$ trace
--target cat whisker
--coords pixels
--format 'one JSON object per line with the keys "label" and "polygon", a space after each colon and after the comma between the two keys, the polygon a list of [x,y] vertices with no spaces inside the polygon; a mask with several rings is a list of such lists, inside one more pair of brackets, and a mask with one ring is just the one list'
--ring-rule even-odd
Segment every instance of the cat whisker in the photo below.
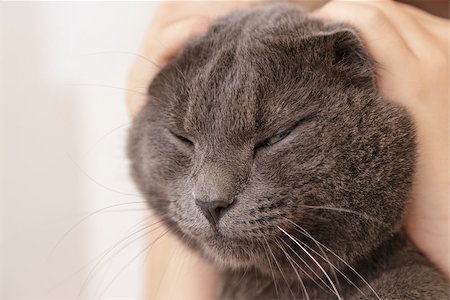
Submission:
{"label": "cat whisker", "polygon": [[335,270],[342,276],[354,287],[366,298],[367,298],[367,296],[357,285],[333,264],[330,262],[328,258],[323,256],[305,243],[304,243],[300,241],[299,242],[311,251],[323,259],[327,261],[332,269]]}
{"label": "cat whisker", "polygon": [[91,83],[69,83],[68,86],[79,87],[99,87],[104,88],[115,89],[123,91],[125,91],[138,94],[145,96],[147,96],[147,87],[138,87],[134,89],[130,89],[122,87],[114,86],[114,85]]}
{"label": "cat whisker", "polygon": [[[106,250],[88,262],[72,273],[61,280],[59,282],[48,289],[48,293],[50,293],[55,290],[66,282],[73,277],[78,274],[89,266],[93,264],[97,261],[104,255],[107,250]],[[131,229],[136,228],[136,226],[141,224],[145,221],[146,221],[151,217],[149,217],[140,221],[135,225]],[[159,221],[149,225],[152,226],[158,223],[159,223]],[[149,226],[148,224],[145,226]],[[127,235],[128,237],[128,232]]]}
{"label": "cat whisker", "polygon": [[303,232],[305,236],[309,237],[309,238],[317,243],[327,250],[337,258],[356,274],[370,289],[379,300],[382,300],[370,284],[366,281],[362,275],[358,272],[348,263],[333,251],[322,243],[313,237],[303,228],[299,225],[290,220],[287,220]]}
{"label": "cat whisker", "polygon": [[[116,255],[136,241],[146,236],[155,230],[163,226],[160,220],[156,222],[139,229],[131,234],[122,239],[117,242],[106,251],[100,258],[88,274],[81,287],[77,299],[81,299],[80,298],[87,285],[92,278],[94,273],[110,260]],[[113,254],[111,255],[108,255],[117,248],[120,244],[124,243],[131,238],[131,237],[143,232],[144,230],[145,232],[137,237],[128,242]],[[150,227],[159,224],[159,226],[152,228]]]}
{"label": "cat whisker", "polygon": [[269,243],[268,243],[266,238],[263,235],[264,240],[271,255],[284,280],[285,281],[288,288],[293,297],[294,300],[295,298],[295,296],[291,289],[288,281],[285,275],[276,258],[274,254],[273,253],[272,249],[270,247]]}
{"label": "cat whisker", "polygon": [[135,255],[126,265],[122,267],[119,271],[109,283],[103,290],[100,294],[98,298],[98,300],[100,300],[109,288],[115,281],[126,268],[135,260],[145,252],[149,250],[156,242],[166,235],[169,231],[170,230],[167,230],[162,233],[145,247],[145,248]]}
{"label": "cat whisker", "polygon": [[[177,273],[177,278],[176,276],[175,281],[176,283],[178,279],[179,281],[179,276],[183,273],[179,271],[185,269],[184,265],[185,265],[187,260],[187,262],[191,262],[195,259],[197,258],[193,257],[192,252],[189,252],[188,255],[183,255],[182,258],[182,262],[176,266],[177,268],[175,272],[176,275]],[[186,254],[186,252],[184,252],[181,245],[178,245],[176,251]],[[166,268],[158,286],[159,287],[161,286],[161,282],[166,274],[166,272],[167,268]],[[169,262],[169,265],[172,260],[172,256]]]}
{"label": "cat whisker", "polygon": [[310,257],[321,270],[324,274],[327,279],[330,283],[333,288],[334,292],[337,297],[337,298],[341,300],[342,298],[339,293],[335,285],[327,273],[320,264],[294,237],[284,230],[281,227],[277,226],[281,231],[295,243]]}
{"label": "cat whisker", "polygon": [[369,220],[379,223],[382,225],[386,226],[388,225],[384,222],[365,213],[363,213],[353,210],[350,209],[337,207],[329,206],[322,205],[322,206],[307,205],[301,204],[297,204],[295,205],[302,208],[317,209],[329,210],[331,211],[342,212],[354,214],[363,218]]}
{"label": "cat whisker", "polygon": [[[149,63],[158,70],[158,74],[163,74],[160,72],[163,67],[164,66],[160,65],[154,60],[141,54],[136,53],[127,51],[98,51],[100,52],[95,52],[83,55],[86,56],[102,55],[107,54],[115,54],[132,55],[148,63]],[[177,63],[175,66],[180,75],[182,76],[185,81],[186,79],[185,74],[181,72],[179,68]],[[164,76],[165,80],[170,81],[166,76]]]}
{"label": "cat whisker", "polygon": [[115,132],[120,129],[131,126],[132,122],[127,122],[123,124],[122,124],[111,129],[107,132],[105,133],[93,143],[91,144],[90,148],[81,155],[82,158],[87,157],[95,148],[99,143],[107,137]]}
{"label": "cat whisker", "polygon": [[104,185],[96,180],[87,173],[75,160],[69,153],[65,153],[66,155],[69,159],[78,169],[82,174],[95,184],[100,187],[111,192],[125,196],[138,198],[142,197],[139,194],[125,193],[111,188]]}
{"label": "cat whisker", "polygon": [[147,62],[160,69],[163,68],[160,66],[155,62],[149,58],[145,56],[134,52],[117,50],[107,50],[105,51],[101,51],[93,52],[82,55],[80,56],[94,56],[108,54],[117,54],[132,55],[137,57]]}
{"label": "cat whisker", "polygon": [[102,213],[115,213],[132,212],[148,212],[149,210],[149,208],[132,208],[128,209],[119,209],[109,210]]}
{"label": "cat whisker", "polygon": [[279,294],[276,279],[275,274],[267,252],[266,247],[264,244],[262,244],[267,260],[270,268],[274,284],[275,290],[277,297],[278,298],[279,298]]}
{"label": "cat whisker", "polygon": [[[324,256],[319,253],[311,247],[305,243],[299,240],[297,241],[314,253],[324,260],[327,261],[333,271],[335,270],[341,275],[354,287],[367,299],[367,295],[351,280],[338,268],[332,263],[331,262],[327,256]],[[316,241],[312,236],[308,235],[306,236],[310,238],[314,242],[322,249],[323,249]],[[305,236],[305,233],[298,231],[300,230],[296,229],[299,233],[301,233]]]}
{"label": "cat whisker", "polygon": [[290,264],[294,271],[295,272],[300,284],[301,284],[306,300],[309,300],[309,295],[304,284],[302,279],[301,279],[300,275],[292,262],[293,260],[293,259],[286,251],[278,241],[277,240],[277,245],[281,250],[284,254],[285,256],[288,260]]}
{"label": "cat whisker", "polygon": [[[163,77],[165,81],[169,83],[174,81],[165,76],[164,74],[160,72],[163,67],[164,66],[160,65],[152,59],[143,55],[137,53],[126,51],[101,51],[97,52],[89,53],[82,56],[89,56],[109,54],[115,54],[132,55],[146,62],[150,63],[153,67],[157,69],[159,75]],[[135,88],[138,89],[143,89],[144,92],[139,92],[135,90],[116,87],[112,86],[102,85],[97,85],[97,86],[114,88],[128,91],[141,94],[143,95],[147,95],[148,90],[148,86],[140,88]],[[186,82],[186,79],[185,74],[181,72],[180,67],[179,69],[178,64],[175,65],[177,71],[183,78]]]}
{"label": "cat whisker", "polygon": [[247,274],[248,269],[249,269],[248,265],[246,265],[244,271],[240,270],[241,274],[239,277],[235,276],[234,276],[229,280],[231,280],[231,284],[230,285],[234,286],[238,286],[242,284],[242,282]]}
{"label": "cat whisker", "polygon": [[[330,269],[335,280],[335,282],[338,288],[340,288],[340,284],[336,273],[335,269],[339,271],[330,261],[330,260],[323,249],[320,245],[316,243],[316,244],[321,252],[323,254],[321,255],[319,254],[310,247],[308,246],[308,248],[312,250],[317,254],[325,261],[327,262],[330,267]],[[307,246],[305,243],[301,243],[305,246]],[[286,217],[285,219],[287,219]],[[301,242],[300,240],[299,242]]]}
{"label": "cat whisker", "polygon": [[[285,244],[295,255],[296,257],[300,259],[303,264],[315,275],[324,286],[332,292],[333,292],[332,288],[326,283],[323,280],[306,262],[294,249],[282,239],[281,238],[281,242]],[[320,288],[323,289],[322,285],[321,285],[310,275],[294,260],[293,261],[293,262],[304,274]]]}
{"label": "cat whisker", "polygon": [[[163,221],[161,217],[156,220],[158,221],[154,221],[148,224],[144,224],[148,221],[151,221],[152,218],[156,216],[154,215],[150,215],[142,219],[137,223],[130,228],[126,233],[127,234],[131,234],[135,229],[140,228],[144,228],[148,226],[152,226],[158,224],[163,223]],[[162,215],[159,216],[166,216],[166,214]],[[143,224],[145,225],[142,225]]]}
{"label": "cat whisker", "polygon": [[68,235],[72,232],[79,226],[88,219],[100,213],[102,213],[109,210],[109,209],[121,206],[136,204],[142,204],[146,202],[138,201],[133,201],[135,202],[131,202],[121,203],[105,207],[101,209],[99,209],[85,216],[76,223],[70,228],[60,237],[55,245],[54,245],[47,258],[47,260],[49,260],[61,243],[65,240]]}
{"label": "cat whisker", "polygon": [[238,282],[238,284],[242,284],[241,283],[245,277],[247,273],[249,268],[247,264],[243,273],[243,274]]}
{"label": "cat whisker", "polygon": [[[191,262],[197,258],[193,256],[193,252],[186,252],[182,250],[182,246],[178,245],[174,250],[171,255],[166,267],[161,275],[157,286],[154,295],[155,298],[157,299],[161,298],[159,296],[161,285],[162,281],[163,282],[166,275],[166,271],[168,270],[169,266],[172,262],[173,258],[177,256],[176,252],[182,253],[186,254],[182,256],[182,261],[175,266],[176,270],[172,273],[176,274],[176,277],[172,278],[172,283],[177,283],[179,279],[180,273],[178,270],[182,270],[185,269],[183,265],[187,262],[185,261]],[[182,233],[182,239],[185,240],[190,240],[191,238],[184,233]],[[150,255],[150,251],[148,252],[144,261],[146,261]],[[144,265],[146,265],[145,262]]]}

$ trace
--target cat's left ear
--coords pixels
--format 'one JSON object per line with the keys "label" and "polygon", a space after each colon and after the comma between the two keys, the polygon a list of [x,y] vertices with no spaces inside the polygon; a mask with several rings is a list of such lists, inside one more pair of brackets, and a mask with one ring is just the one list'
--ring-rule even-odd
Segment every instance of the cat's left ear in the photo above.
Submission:
{"label": "cat's left ear", "polygon": [[[375,62],[364,46],[356,31],[352,28],[346,27],[348,28],[340,28],[330,31],[321,33],[313,37],[314,41],[309,41],[314,47],[313,51],[316,55],[321,56],[320,59],[325,60],[326,63],[331,69],[340,73],[347,74],[352,76],[369,78],[374,77],[374,72]],[[324,52],[326,56],[323,58]]]}

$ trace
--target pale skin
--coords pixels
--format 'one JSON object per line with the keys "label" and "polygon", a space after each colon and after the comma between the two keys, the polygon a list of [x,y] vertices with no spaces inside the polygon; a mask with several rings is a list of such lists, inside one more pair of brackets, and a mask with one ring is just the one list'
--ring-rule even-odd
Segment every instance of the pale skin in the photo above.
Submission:
{"label": "pale skin", "polygon": [[[413,7],[387,0],[371,1],[356,0],[352,1],[332,1],[312,13],[320,18],[351,23],[358,29],[366,46],[379,64],[377,83],[383,96],[406,107],[412,115],[416,123],[418,143],[418,165],[413,192],[404,226],[409,237],[424,254],[450,279],[449,194],[450,189],[449,170],[449,129],[448,116],[449,94],[449,45],[450,21],[433,16]],[[158,71],[191,37],[202,33],[213,19],[239,8],[253,6],[256,2],[172,2],[163,5],[159,8],[144,40],[140,55],[153,61],[157,65],[150,65],[142,59],[137,59],[130,72],[128,89],[140,91],[149,83]],[[221,272],[187,249],[170,233],[156,243],[150,252],[150,277],[147,296],[151,299],[214,299]],[[131,116],[135,116],[147,99],[144,95],[130,91],[127,96],[127,102]],[[155,239],[164,229],[152,233]],[[318,6],[317,2],[307,2],[311,6]]]}

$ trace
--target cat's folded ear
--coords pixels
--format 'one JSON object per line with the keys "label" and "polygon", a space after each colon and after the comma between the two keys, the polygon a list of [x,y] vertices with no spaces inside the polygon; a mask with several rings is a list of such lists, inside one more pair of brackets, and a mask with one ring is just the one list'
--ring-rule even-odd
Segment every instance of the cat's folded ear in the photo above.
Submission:
{"label": "cat's folded ear", "polygon": [[374,69],[375,63],[364,46],[357,34],[356,30],[350,27],[339,28],[324,32],[319,33],[309,37],[305,37],[301,42],[302,46],[308,53],[312,63],[323,65],[335,72],[346,74],[349,76],[370,78],[374,77]]}

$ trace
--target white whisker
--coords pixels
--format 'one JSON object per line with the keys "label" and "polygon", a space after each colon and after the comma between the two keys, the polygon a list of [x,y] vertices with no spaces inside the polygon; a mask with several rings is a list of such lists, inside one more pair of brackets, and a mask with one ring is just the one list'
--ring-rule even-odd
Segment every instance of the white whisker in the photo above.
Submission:
{"label": "white whisker", "polygon": [[287,220],[290,222],[300,229],[301,230],[312,239],[313,239],[324,248],[327,250],[337,258],[343,263],[350,269],[367,285],[377,298],[377,299],[382,300],[370,284],[366,281],[362,275],[358,272],[348,263],[333,251],[322,243],[316,239],[315,239],[304,229],[297,224],[291,221],[291,220]]}
{"label": "white whisker", "polygon": [[275,276],[271,262],[264,244],[262,244],[264,251],[266,255],[266,256],[271,272],[274,283],[276,294],[278,299],[278,289]]}
{"label": "white whisker", "polygon": [[292,262],[294,260],[278,242],[276,244],[282,251],[288,260],[293,269],[296,274],[299,281],[301,285],[305,296],[307,300],[309,300],[309,295],[305,286],[302,279],[301,279],[300,275]]}
{"label": "white whisker", "polygon": [[384,225],[388,226],[387,225],[386,223],[365,213],[360,212],[353,210],[345,208],[336,207],[332,206],[317,206],[311,205],[297,204],[296,206],[304,208],[315,209],[321,209],[333,211],[349,213],[354,214],[368,220],[374,221],[378,223]]}
{"label": "white whisker", "polygon": [[161,234],[151,242],[142,250],[135,255],[127,264],[122,267],[119,271],[108,284],[99,295],[98,300],[100,300],[109,288],[115,281],[132,262],[134,261],[145,252],[151,248],[154,244],[169,232],[167,229],[166,231]]}
{"label": "white whisker", "polygon": [[268,243],[266,238],[264,237],[263,237],[266,244],[270,253],[274,260],[274,261],[282,276],[285,281],[287,286],[291,293],[293,297],[294,300],[295,298],[295,296],[291,289],[288,281],[282,269],[278,263],[275,256],[274,256],[273,252],[270,247]]}
{"label": "white whisker", "polygon": [[[331,268],[335,269],[338,273],[342,276],[354,287],[366,298],[367,298],[367,295],[352,281],[338,268],[333,264],[329,261],[329,259],[324,257],[319,253],[311,247],[301,241],[299,241],[299,242],[317,255],[328,262]],[[311,236],[306,236],[308,237],[314,241],[315,239]],[[299,231],[301,233],[304,235],[306,234]]]}
{"label": "white whisker", "polygon": [[[303,264],[315,275],[324,286],[332,292],[333,292],[332,288],[322,280],[322,279],[306,262],[292,247],[283,240],[281,238],[281,242],[285,244],[296,256],[296,257],[300,259]],[[311,276],[294,260],[294,264],[311,280],[320,288],[323,289],[323,287]]]}
{"label": "white whisker", "polygon": [[335,285],[329,276],[323,268],[313,256],[291,235],[280,227],[278,226],[277,225],[278,229],[279,229],[293,241],[310,257],[321,270],[323,272],[327,279],[330,283],[334,290],[334,292],[338,298],[339,299],[341,300],[342,298],[339,293]]}

